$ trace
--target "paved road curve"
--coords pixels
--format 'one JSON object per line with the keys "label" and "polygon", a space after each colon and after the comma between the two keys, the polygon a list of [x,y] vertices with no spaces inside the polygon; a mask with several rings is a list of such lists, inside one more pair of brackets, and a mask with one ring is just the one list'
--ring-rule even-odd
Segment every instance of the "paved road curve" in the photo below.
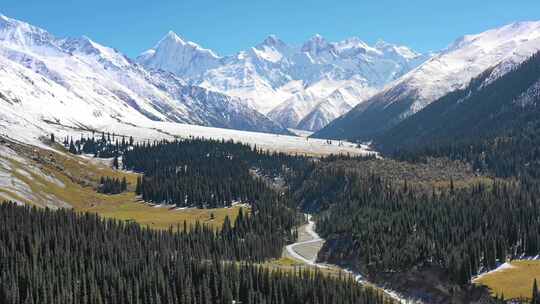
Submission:
{"label": "paved road curve", "polygon": [[287,253],[292,257],[305,263],[306,264],[314,266],[321,268],[327,268],[327,266],[317,263],[316,262],[317,255],[320,249],[324,245],[324,240],[314,231],[314,227],[315,223],[311,220],[311,216],[307,215],[308,219],[308,223],[304,225],[299,228],[299,237],[298,242],[286,246]]}
{"label": "paved road curve", "polygon": [[[286,246],[286,251],[289,256],[306,264],[320,268],[327,268],[331,267],[340,268],[337,266],[321,264],[316,262],[317,256],[325,241],[314,230],[315,222],[312,220],[311,215],[306,215],[309,222],[298,229],[299,236],[297,242]],[[349,273],[355,277],[356,281],[362,284],[369,284],[381,289],[388,295],[400,303],[414,303],[416,302],[405,299],[395,292],[373,284],[367,281],[358,273],[346,269],[342,269],[344,272]]]}

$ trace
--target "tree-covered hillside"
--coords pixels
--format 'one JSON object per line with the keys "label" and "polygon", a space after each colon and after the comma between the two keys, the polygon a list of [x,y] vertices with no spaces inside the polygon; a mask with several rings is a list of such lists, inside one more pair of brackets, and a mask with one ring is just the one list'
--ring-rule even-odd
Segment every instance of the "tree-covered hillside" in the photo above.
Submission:
{"label": "tree-covered hillside", "polygon": [[[329,278],[317,272],[305,271],[294,273],[275,271],[248,263],[234,263],[235,260],[252,260],[255,256],[246,251],[237,251],[243,237],[225,228],[218,234],[202,226],[195,226],[188,232],[155,231],[133,224],[101,219],[95,215],[81,214],[66,210],[55,211],[18,206],[7,202],[0,205],[0,298],[2,303],[16,304],[21,303],[86,303],[90,304],[113,303],[184,303],[188,304],[233,303],[257,304],[264,303],[288,304],[303,303],[388,303],[381,295],[372,290],[363,288],[351,278]],[[267,243],[259,245],[258,251],[268,251],[273,245]],[[245,219],[236,221],[236,227],[246,226]]]}

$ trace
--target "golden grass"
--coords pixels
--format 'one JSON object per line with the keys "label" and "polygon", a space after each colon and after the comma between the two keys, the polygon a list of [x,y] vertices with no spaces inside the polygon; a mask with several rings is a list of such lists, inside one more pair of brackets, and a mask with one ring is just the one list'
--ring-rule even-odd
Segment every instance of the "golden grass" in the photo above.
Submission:
{"label": "golden grass", "polygon": [[290,257],[281,257],[280,259],[276,259],[267,261],[261,264],[261,266],[266,267],[273,270],[290,271],[306,270],[310,270],[314,272],[319,271],[323,274],[336,278],[340,276],[344,278],[350,275],[346,273],[339,268],[331,266],[327,268],[319,268],[315,266],[308,265],[302,262]]}
{"label": "golden grass", "polygon": [[288,257],[283,257],[281,258],[273,261],[274,264],[282,266],[298,266],[303,265],[303,263],[292,258]]}
{"label": "golden grass", "polygon": [[[181,229],[185,221],[188,226],[198,222],[208,225],[216,229],[220,229],[223,222],[227,215],[232,221],[236,218],[240,207],[209,209],[200,209],[192,208],[180,210],[170,210],[166,208],[157,208],[141,202],[119,200],[119,201],[79,210],[97,213],[104,217],[114,218],[122,220],[134,221],[144,226],[159,229],[167,229],[172,226],[175,230],[179,224]],[[214,219],[210,218],[213,213]]]}
{"label": "golden grass", "polygon": [[535,278],[540,282],[540,261],[536,260],[532,261],[526,260],[515,260],[510,263],[514,268],[509,268],[487,274],[474,281],[475,284],[487,286],[494,296],[504,294],[505,299],[527,298],[531,299],[533,282]]}
{"label": "golden grass", "polygon": [[[219,229],[227,215],[233,222],[241,207],[210,209],[196,209],[170,210],[166,208],[156,208],[139,200],[133,192],[138,174],[116,170],[98,160],[68,154],[59,144],[53,147],[60,152],[45,150],[14,143],[10,146],[22,157],[41,172],[62,182],[64,186],[59,185],[49,180],[42,175],[26,168],[28,165],[20,163],[11,159],[7,159],[13,169],[11,173],[17,178],[29,186],[34,199],[31,201],[12,191],[0,189],[0,193],[24,203],[46,206],[52,201],[58,201],[68,203],[74,210],[82,212],[93,212],[105,217],[136,222],[144,226],[159,229],[183,227],[184,220],[188,226],[197,222]],[[119,178],[125,177],[128,183],[128,192],[116,195],[107,195],[98,193],[95,189],[101,176],[107,176]],[[25,171],[26,175],[17,171],[17,169]]]}

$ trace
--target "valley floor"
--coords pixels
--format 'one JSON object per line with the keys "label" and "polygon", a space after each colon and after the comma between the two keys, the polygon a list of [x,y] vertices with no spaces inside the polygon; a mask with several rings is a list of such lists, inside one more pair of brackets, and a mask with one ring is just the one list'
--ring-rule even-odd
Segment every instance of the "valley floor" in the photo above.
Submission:
{"label": "valley floor", "polygon": [[504,295],[505,299],[509,300],[511,299],[530,298],[534,279],[540,282],[540,260],[536,259],[537,260],[515,260],[504,264],[494,270],[479,276],[473,280],[474,284],[487,286],[490,290],[493,296],[497,296]]}

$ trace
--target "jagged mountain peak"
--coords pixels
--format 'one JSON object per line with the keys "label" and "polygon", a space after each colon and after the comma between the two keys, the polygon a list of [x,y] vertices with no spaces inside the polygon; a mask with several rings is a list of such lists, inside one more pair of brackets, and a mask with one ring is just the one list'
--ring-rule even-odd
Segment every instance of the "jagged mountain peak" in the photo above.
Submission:
{"label": "jagged mountain peak", "polygon": [[[2,17],[0,32],[0,96],[7,96],[9,102],[0,102],[0,125],[4,126],[24,121],[36,128],[46,129],[49,120],[68,127],[84,127],[89,129],[122,124],[134,126],[149,125],[156,121],[193,124],[234,129],[281,133],[288,133],[287,131],[250,107],[229,96],[194,86],[187,86],[184,81],[171,74],[147,69],[135,64],[117,50],[99,44],[87,37],[57,39],[46,31],[17,20]],[[190,59],[205,58],[199,53],[187,53],[183,55],[194,55]],[[194,67],[200,67],[201,61],[194,60]],[[193,49],[186,42],[187,50]],[[47,41],[46,45],[35,41]],[[171,61],[178,60],[174,56]]]}
{"label": "jagged mountain peak", "polygon": [[195,43],[182,38],[173,31],[169,31],[153,48],[144,52],[135,59],[147,68],[156,69],[162,69],[173,73],[181,77],[198,75],[211,68],[218,66],[221,58],[211,50],[206,49]]}
{"label": "jagged mountain peak", "polygon": [[[287,124],[296,122],[311,110],[318,100],[325,97],[337,88],[351,81],[366,93],[372,94],[373,89],[379,89],[390,81],[402,75],[422,62],[421,58],[413,62],[396,52],[390,54],[380,51],[355,37],[338,42],[331,42],[317,33],[299,47],[290,46],[274,35],[268,36],[259,44],[230,56],[218,58],[206,56],[196,48],[185,47],[183,43],[173,42],[177,39],[171,33],[172,47],[157,47],[142,54],[137,60],[147,68],[168,70],[189,83],[200,85],[211,90],[217,91],[240,98],[264,114],[274,113],[278,116],[283,115],[278,121],[287,120]],[[297,108],[291,104],[285,107],[279,107],[280,103],[298,103]],[[295,98],[295,96],[305,96],[312,100],[307,103],[305,98]],[[301,94],[308,89],[311,94]],[[182,44],[182,47],[176,47],[177,44]],[[363,97],[369,94],[358,94]]]}
{"label": "jagged mountain peak", "polygon": [[301,49],[302,52],[312,53],[316,54],[322,51],[328,50],[328,49],[333,47],[333,45],[329,42],[322,36],[319,34],[315,34],[315,35],[304,43]]}
{"label": "jagged mountain peak", "polygon": [[387,54],[401,57],[410,60],[417,58],[422,55],[408,47],[400,45],[389,43],[381,39],[379,39],[373,47],[383,53]]}
{"label": "jagged mountain peak", "polygon": [[340,49],[357,48],[362,48],[367,49],[371,48],[368,44],[358,37],[351,37],[346,39],[345,39],[334,44]]}
{"label": "jagged mountain peak", "polygon": [[174,31],[170,30],[166,34],[163,39],[170,39],[175,41],[179,43],[185,44],[184,40],[176,33]]}
{"label": "jagged mountain peak", "polygon": [[270,34],[270,35],[266,37],[260,45],[263,45],[273,47],[280,47],[285,45],[287,44],[280,39],[274,34]]}
{"label": "jagged mountain peak", "polygon": [[131,60],[117,50],[100,44],[94,41],[90,38],[86,36],[83,36],[75,38],[69,38],[58,40],[57,45],[65,51],[71,54],[75,54],[95,56],[98,60],[107,61],[112,64],[118,67],[126,67],[131,65]]}
{"label": "jagged mountain peak", "polygon": [[189,49],[193,52],[197,52],[213,58],[218,58],[220,57],[211,50],[201,47],[200,45],[194,42],[186,40],[170,29],[169,31],[157,44],[153,49],[157,52],[164,51],[182,51],[185,49]]}

